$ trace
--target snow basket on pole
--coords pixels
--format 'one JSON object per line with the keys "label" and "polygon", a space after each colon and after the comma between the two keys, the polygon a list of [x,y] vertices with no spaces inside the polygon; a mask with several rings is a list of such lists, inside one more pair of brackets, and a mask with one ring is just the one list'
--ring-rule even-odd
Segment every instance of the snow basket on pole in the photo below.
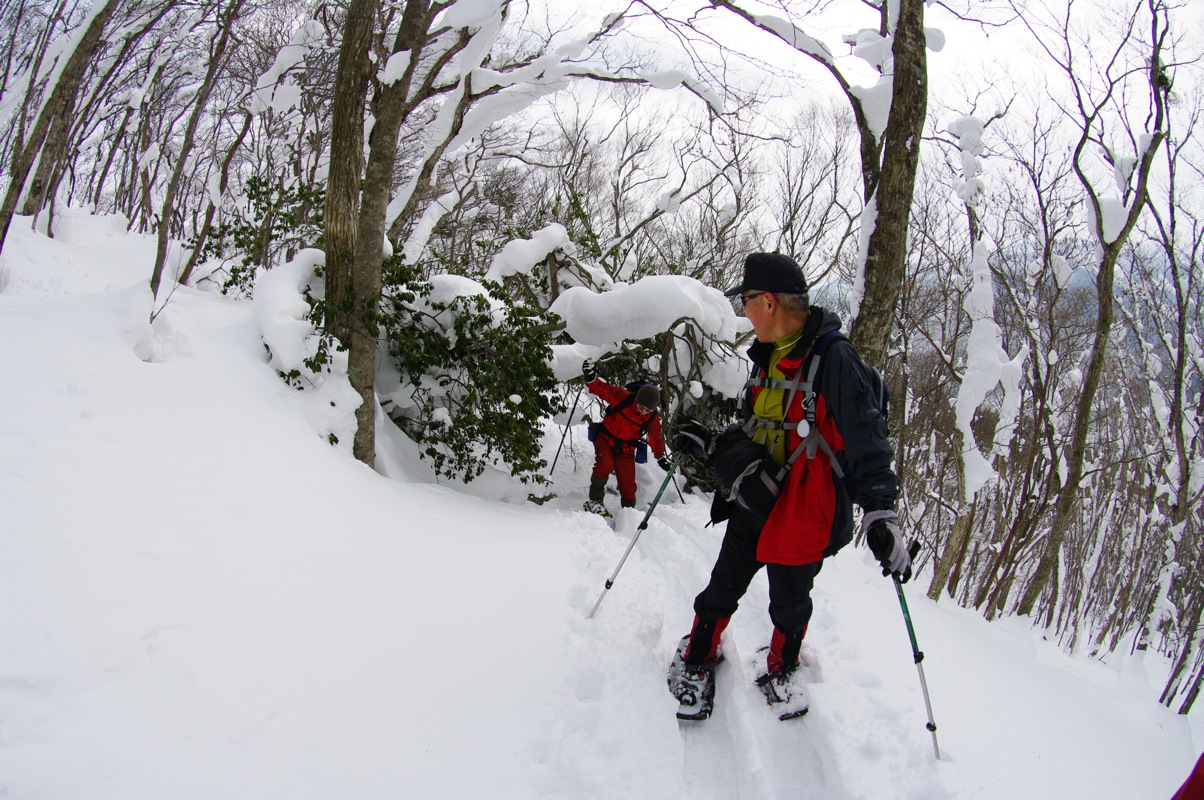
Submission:
{"label": "snow basket on pole", "polygon": [[672,457],[670,467],[663,482],[638,527],[636,532],[611,576],[606,582],[603,590],[593,608],[588,615],[586,619],[592,619],[604,598],[612,586],[618,574],[636,543],[640,535],[646,527],[653,512],[672,479],[678,465],[682,457],[681,453],[675,453]]}

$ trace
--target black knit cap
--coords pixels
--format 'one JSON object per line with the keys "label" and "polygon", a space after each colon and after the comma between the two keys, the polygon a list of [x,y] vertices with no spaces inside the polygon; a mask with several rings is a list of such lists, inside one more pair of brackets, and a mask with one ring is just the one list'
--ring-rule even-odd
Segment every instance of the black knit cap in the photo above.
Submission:
{"label": "black knit cap", "polygon": [[657,408],[660,402],[660,391],[656,386],[650,385],[644,385],[638,388],[635,402],[643,407],[653,409]]}
{"label": "black knit cap", "polygon": [[793,259],[781,253],[752,253],[745,258],[743,280],[739,285],[727,291],[725,295],[730,297],[750,291],[760,291],[791,294],[807,294],[808,287],[801,269]]}

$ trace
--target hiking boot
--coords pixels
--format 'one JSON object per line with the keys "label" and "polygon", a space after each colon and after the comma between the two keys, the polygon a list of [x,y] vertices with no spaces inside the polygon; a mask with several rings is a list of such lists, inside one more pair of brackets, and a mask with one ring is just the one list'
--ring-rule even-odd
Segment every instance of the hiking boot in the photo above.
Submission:
{"label": "hiking boot", "polygon": [[596,514],[605,517],[612,517],[612,515],[601,502],[593,500],[587,500],[583,505],[583,509],[588,512]]}
{"label": "hiking boot", "polygon": [[802,716],[808,712],[809,706],[796,669],[794,668],[765,674],[756,679],[756,683],[766,698],[768,704],[782,721]]}

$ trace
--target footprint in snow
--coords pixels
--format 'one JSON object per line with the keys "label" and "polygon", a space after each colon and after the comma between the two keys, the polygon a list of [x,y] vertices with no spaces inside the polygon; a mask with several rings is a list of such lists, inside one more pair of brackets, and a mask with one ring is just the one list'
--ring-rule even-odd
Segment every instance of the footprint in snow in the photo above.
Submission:
{"label": "footprint in snow", "polygon": [[578,670],[572,681],[572,691],[575,698],[582,702],[594,702],[600,698],[605,681],[605,676],[603,672],[595,667],[586,667]]}
{"label": "footprint in snow", "polygon": [[853,670],[849,672],[850,678],[855,685],[862,688],[876,688],[881,685],[881,681],[875,674],[859,670]]}

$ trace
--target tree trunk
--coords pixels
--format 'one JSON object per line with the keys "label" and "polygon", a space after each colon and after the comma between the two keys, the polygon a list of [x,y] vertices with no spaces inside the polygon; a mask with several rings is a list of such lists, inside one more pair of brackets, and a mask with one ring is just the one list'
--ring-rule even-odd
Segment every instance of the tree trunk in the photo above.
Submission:
{"label": "tree trunk", "polygon": [[[1204,673],[1204,653],[1201,653],[1199,637],[1197,633],[1201,618],[1201,604],[1198,600],[1193,602],[1185,615],[1184,629],[1186,640],[1177,657],[1169,679],[1160,697],[1160,703],[1169,707],[1182,692],[1185,696],[1185,700],[1177,713],[1185,714],[1189,711],[1198,692]],[[1185,683],[1188,689],[1183,691]],[[1189,671],[1189,661],[1192,665]]]}
{"label": "tree trunk", "polygon": [[33,129],[20,154],[15,154],[13,168],[10,173],[11,181],[0,210],[0,251],[2,251],[12,219],[34,162],[46,138],[51,123],[57,116],[64,115],[73,104],[87,66],[102,43],[104,29],[119,5],[121,0],[108,0],[92,17],[61,72],[49,98],[39,114]]}
{"label": "tree trunk", "polygon": [[[350,321],[348,374],[352,385],[363,399],[357,410],[357,428],[353,447],[355,458],[373,466],[375,454],[375,367],[378,344],[378,313],[382,283],[382,268],[387,209],[392,191],[400,128],[409,111],[407,99],[412,67],[405,78],[383,87],[374,109],[375,120],[369,142],[370,148],[362,186],[352,282],[352,291],[356,312]],[[417,61],[432,15],[429,0],[410,0],[405,6],[393,52],[412,51],[412,63]]]}
{"label": "tree trunk", "polygon": [[[377,0],[352,0],[347,10],[343,39],[340,48],[332,107],[331,153],[325,206],[326,288],[326,329],[349,349],[356,346],[356,329],[363,330],[363,322],[356,319],[363,309],[357,301],[356,284],[359,202],[364,170],[364,110],[371,65],[369,56],[378,4]],[[368,394],[357,411],[357,421],[362,420],[366,410],[374,434],[374,395]],[[356,457],[370,465],[374,465],[374,443],[367,455],[357,451]],[[359,375],[360,366],[357,360],[354,374]],[[378,249],[383,245],[383,236],[376,244]],[[374,358],[376,337],[372,336]],[[361,441],[358,429],[355,441]]]}
{"label": "tree trunk", "polygon": [[938,601],[944,588],[951,597],[955,589],[949,578],[960,564],[965,553],[974,518],[974,499],[967,502],[963,499],[965,492],[965,463],[960,454],[965,441],[961,431],[956,430],[954,436],[956,481],[959,501],[953,525],[943,551],[934,568],[934,575],[927,592],[928,597],[934,601]]}
{"label": "tree trunk", "polygon": [[26,194],[26,201],[21,213],[27,216],[34,216],[45,207],[50,198],[49,190],[54,170],[65,156],[75,107],[76,96],[72,94],[61,113],[57,113],[52,121],[43,145],[40,158]]}
{"label": "tree trunk", "polygon": [[1195,701],[1198,696],[1202,683],[1204,683],[1204,664],[1200,664],[1197,668],[1194,678],[1181,706],[1176,710],[1179,715],[1188,715]]}
{"label": "tree trunk", "polygon": [[864,293],[859,312],[850,329],[850,337],[861,356],[867,363],[882,367],[885,363],[890,335],[895,323],[895,309],[906,268],[907,235],[927,102],[926,44],[924,30],[924,0],[899,0],[899,17],[893,41],[894,68],[892,104],[885,132],[880,176],[871,200],[876,203],[877,219],[868,241],[864,274]]}

